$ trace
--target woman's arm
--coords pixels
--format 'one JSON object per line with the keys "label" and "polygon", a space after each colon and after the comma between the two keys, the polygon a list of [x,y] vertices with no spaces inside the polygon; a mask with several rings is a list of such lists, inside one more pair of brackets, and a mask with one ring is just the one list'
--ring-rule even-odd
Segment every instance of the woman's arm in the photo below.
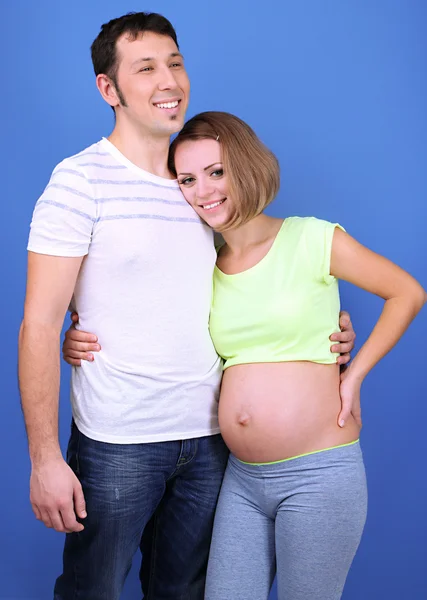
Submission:
{"label": "woman's arm", "polygon": [[[397,343],[427,300],[427,294],[420,284],[408,273],[395,264],[365,247],[345,232],[336,227],[333,239],[331,258],[330,274],[353,284],[384,299],[385,303],[382,313],[370,335],[353,360],[343,379],[344,391],[360,389],[361,384],[368,373],[393,347]],[[343,409],[339,418],[340,426],[344,424],[352,409],[343,401]]]}

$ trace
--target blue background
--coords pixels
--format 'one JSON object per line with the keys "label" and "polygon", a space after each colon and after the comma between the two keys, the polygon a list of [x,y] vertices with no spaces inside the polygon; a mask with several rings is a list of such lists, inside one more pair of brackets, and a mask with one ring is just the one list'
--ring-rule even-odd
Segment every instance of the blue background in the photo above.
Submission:
{"label": "blue background", "polygon": [[[28,498],[29,463],[16,383],[17,336],[25,291],[26,245],[31,212],[56,163],[111,132],[113,115],[96,90],[88,49],[103,22],[131,10],[150,10],[164,13],[175,25],[193,85],[189,116],[207,108],[233,112],[249,122],[280,159],[283,180],[281,192],[271,209],[273,215],[313,215],[342,223],[361,242],[393,259],[427,285],[427,244],[424,230],[427,222],[427,3],[421,0],[314,0],[255,2],[189,0],[182,2],[105,0],[72,2],[15,0],[2,3],[1,72],[2,156],[2,213],[0,235],[3,283],[0,304],[2,318],[0,432],[1,495],[0,598],[51,599],[53,581],[60,570],[63,536],[44,528],[32,515]],[[419,600],[427,598],[427,468],[425,357],[427,314],[425,309],[397,347],[368,378],[363,389],[364,427],[362,438],[370,490],[369,515],[365,533],[346,586],[344,600]],[[360,343],[366,337],[382,306],[381,300],[343,284],[342,305],[351,312]],[[61,441],[65,444],[69,429],[68,368],[64,368],[61,398]],[[125,599],[139,598],[135,567],[126,585]]]}

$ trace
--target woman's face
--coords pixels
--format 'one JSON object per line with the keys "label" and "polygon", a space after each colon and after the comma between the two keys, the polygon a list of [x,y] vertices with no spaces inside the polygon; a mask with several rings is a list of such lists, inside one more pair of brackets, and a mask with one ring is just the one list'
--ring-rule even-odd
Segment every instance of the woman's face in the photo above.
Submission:
{"label": "woman's face", "polygon": [[175,154],[175,167],[179,184],[186,200],[206,223],[215,230],[229,221],[233,212],[232,202],[228,195],[228,188],[227,175],[223,169],[220,143],[212,139],[202,139],[204,140],[186,141],[178,145]]}

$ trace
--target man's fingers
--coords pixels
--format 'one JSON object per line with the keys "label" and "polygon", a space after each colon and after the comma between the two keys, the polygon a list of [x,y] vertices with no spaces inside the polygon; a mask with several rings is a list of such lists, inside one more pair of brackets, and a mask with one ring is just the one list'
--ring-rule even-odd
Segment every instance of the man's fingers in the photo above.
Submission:
{"label": "man's fingers", "polygon": [[86,510],[86,504],[82,488],[80,482],[76,481],[74,488],[74,509],[78,517],[82,519],[86,518],[87,515]]}
{"label": "man's fingers", "polygon": [[348,312],[346,311],[340,311],[339,318],[339,324],[341,328],[347,328],[352,327],[350,316]]}
{"label": "man's fingers", "polygon": [[37,506],[33,502],[32,504],[32,508],[37,520],[40,520],[41,522],[42,518],[41,513]]}
{"label": "man's fingers", "polygon": [[40,515],[41,515],[41,519],[45,526],[49,528],[53,528],[53,524],[52,524],[49,512],[45,509],[39,509]]}
{"label": "man's fingers", "polygon": [[351,355],[348,353],[344,353],[346,354],[340,354],[337,358],[337,364],[342,366],[347,364],[349,363],[351,359]]}
{"label": "man's fingers", "polygon": [[61,510],[61,514],[63,522],[67,532],[78,532],[83,531],[84,527],[82,524],[77,521],[75,513],[71,505]]}
{"label": "man's fingers", "polygon": [[49,512],[50,519],[52,524],[52,526],[57,532],[64,533],[66,530],[60,512],[57,510],[53,510]]}
{"label": "man's fingers", "polygon": [[343,343],[337,343],[332,345],[331,348],[331,352],[337,352],[341,354],[344,354],[351,351],[354,347],[354,344],[351,342],[347,342]]}
{"label": "man's fingers", "polygon": [[65,348],[64,347],[63,352],[64,357],[81,360],[93,361],[94,358],[92,354],[85,352],[78,351],[70,349]]}
{"label": "man's fingers", "polygon": [[100,348],[99,344],[97,344],[98,339],[96,335],[78,330],[74,329],[68,329],[65,333],[65,339],[71,341],[75,347],[78,345],[92,346],[90,349],[99,350]]}
{"label": "man's fingers", "polygon": [[331,342],[332,341],[336,341],[342,343],[354,342],[356,335],[354,331],[352,330],[344,330],[346,331],[337,332],[333,333],[330,337]]}
{"label": "man's fingers", "polygon": [[63,357],[63,358],[69,365],[81,367],[81,360],[79,359],[73,359],[66,356]]}

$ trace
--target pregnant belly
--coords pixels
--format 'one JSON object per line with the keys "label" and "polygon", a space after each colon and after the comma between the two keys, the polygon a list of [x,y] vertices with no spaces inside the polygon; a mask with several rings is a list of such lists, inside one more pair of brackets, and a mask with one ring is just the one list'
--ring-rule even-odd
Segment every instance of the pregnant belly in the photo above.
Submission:
{"label": "pregnant belly", "polygon": [[339,368],[335,365],[322,365],[306,362],[291,362],[289,363],[270,363],[239,365],[231,367],[224,372],[219,407],[219,421],[223,438],[233,454],[241,460],[248,462],[271,462],[351,442],[359,438],[359,428],[351,416],[344,428],[338,427],[338,417],[341,406],[339,391]]}

